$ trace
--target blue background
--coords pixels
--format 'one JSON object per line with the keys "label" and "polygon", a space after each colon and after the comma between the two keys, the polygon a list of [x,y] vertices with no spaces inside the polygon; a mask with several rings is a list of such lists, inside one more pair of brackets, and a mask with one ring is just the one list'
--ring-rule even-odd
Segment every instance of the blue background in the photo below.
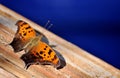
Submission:
{"label": "blue background", "polygon": [[35,22],[43,26],[45,25],[48,20],[50,20],[53,25],[49,30],[67,40],[75,44],[94,55],[100,58],[116,67],[120,69],[120,24],[120,0],[11,0],[13,1],[7,0],[2,0],[1,3],[11,9],[17,12]]}

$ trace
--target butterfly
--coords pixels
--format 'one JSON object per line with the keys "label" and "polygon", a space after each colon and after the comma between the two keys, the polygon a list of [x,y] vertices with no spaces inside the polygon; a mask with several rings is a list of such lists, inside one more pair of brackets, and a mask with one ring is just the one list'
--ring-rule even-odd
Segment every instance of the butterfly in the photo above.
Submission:
{"label": "butterfly", "polygon": [[56,68],[58,68],[60,65],[60,60],[58,56],[54,50],[46,43],[41,40],[42,36],[43,37],[42,33],[41,35],[36,35],[36,31],[27,23],[21,20],[18,20],[16,24],[18,27],[17,31],[13,40],[10,44],[13,48],[15,52],[18,52],[24,50],[25,52],[26,53],[22,55],[21,58],[24,62],[25,63],[25,67],[27,70],[29,66],[33,64],[35,64],[48,65],[48,64],[52,65]]}

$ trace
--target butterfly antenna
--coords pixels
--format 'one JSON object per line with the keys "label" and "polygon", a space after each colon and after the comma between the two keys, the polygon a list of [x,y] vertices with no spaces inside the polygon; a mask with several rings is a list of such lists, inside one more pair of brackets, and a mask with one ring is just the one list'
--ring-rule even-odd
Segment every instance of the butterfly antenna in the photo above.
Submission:
{"label": "butterfly antenna", "polygon": [[[48,29],[47,30],[53,26],[53,24],[50,24],[50,20],[48,20],[44,27],[44,28]],[[42,33],[39,37],[40,40],[44,35]]]}
{"label": "butterfly antenna", "polygon": [[53,25],[54,24],[50,24],[47,28],[48,29],[50,29]]}
{"label": "butterfly antenna", "polygon": [[49,26],[50,20],[48,20],[44,27],[45,28],[47,28],[48,24]]}
{"label": "butterfly antenna", "polygon": [[48,20],[44,27],[44,28],[48,29],[52,27],[53,25],[54,24],[50,24],[50,20]]}

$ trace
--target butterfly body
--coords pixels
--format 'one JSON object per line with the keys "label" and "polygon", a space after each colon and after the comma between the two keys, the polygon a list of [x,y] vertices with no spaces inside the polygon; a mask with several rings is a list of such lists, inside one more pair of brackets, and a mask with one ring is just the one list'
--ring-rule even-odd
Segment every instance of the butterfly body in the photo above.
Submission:
{"label": "butterfly body", "polygon": [[36,32],[35,31],[30,25],[25,22],[21,20],[19,20],[16,24],[18,27],[18,29],[13,40],[10,45],[13,47],[15,52],[18,52],[22,50],[25,50],[25,54],[22,55],[21,58],[25,63],[25,67],[27,68],[32,64],[48,64],[52,65],[57,68],[58,67],[60,66],[60,61],[56,53],[50,46],[45,43],[46,42],[41,41],[41,37],[42,39],[43,35],[36,36]]}

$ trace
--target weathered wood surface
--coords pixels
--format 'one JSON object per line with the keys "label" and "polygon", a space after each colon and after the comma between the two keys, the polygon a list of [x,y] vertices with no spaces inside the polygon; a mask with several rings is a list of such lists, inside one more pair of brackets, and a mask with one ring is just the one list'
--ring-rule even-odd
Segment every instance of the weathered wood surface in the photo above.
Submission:
{"label": "weathered wood surface", "polygon": [[[92,55],[67,41],[46,30],[38,25],[20,15],[10,10],[2,5],[0,5],[0,78],[120,78],[120,70],[110,65],[98,58]],[[42,32],[48,39],[51,45],[55,45],[57,46],[53,48],[60,53],[64,58],[66,62],[66,66],[61,69],[58,70],[56,69],[52,66],[46,65],[48,66],[37,65],[33,65],[27,70],[24,69],[24,63],[20,58],[20,56],[25,52],[23,51],[18,53],[14,53],[12,47],[9,45],[8,45],[12,40],[16,31],[17,27],[18,26],[15,26],[16,21],[21,19],[27,22],[35,29],[39,32]]]}

